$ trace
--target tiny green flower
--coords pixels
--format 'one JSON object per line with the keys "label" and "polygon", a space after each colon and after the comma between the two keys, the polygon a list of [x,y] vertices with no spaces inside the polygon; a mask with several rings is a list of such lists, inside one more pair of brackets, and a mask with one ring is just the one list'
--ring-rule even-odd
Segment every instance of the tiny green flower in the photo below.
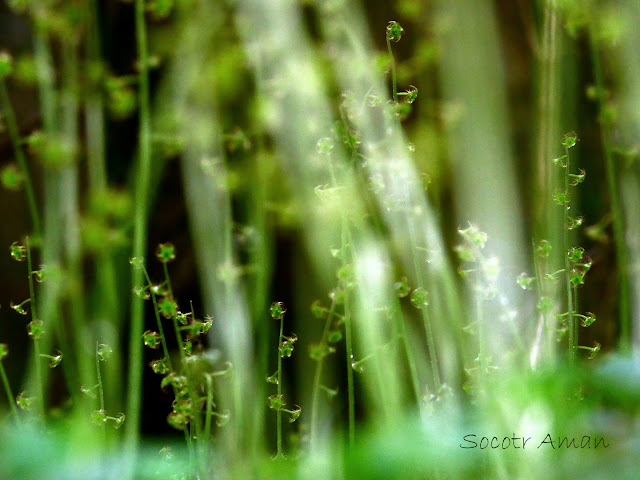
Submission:
{"label": "tiny green flower", "polygon": [[530,290],[533,286],[534,278],[529,276],[527,273],[523,272],[517,278],[517,282],[520,287],[525,290]]}
{"label": "tiny green flower", "polygon": [[106,344],[99,344],[97,348],[97,353],[99,361],[103,362],[107,360],[112,355],[113,351],[112,347]]}
{"label": "tiny green flower", "polygon": [[420,309],[424,308],[429,305],[428,291],[421,287],[417,287],[413,292],[411,296],[411,302],[414,307]]}
{"label": "tiny green flower", "polygon": [[124,423],[126,418],[124,413],[118,413],[116,417],[112,417],[111,420],[113,421],[113,425],[114,429],[119,429]]}
{"label": "tiny green flower", "polygon": [[21,392],[16,398],[16,402],[19,408],[24,411],[30,411],[33,403],[35,399],[33,398],[35,397],[27,397],[27,393],[25,392]]}
{"label": "tiny green flower", "polygon": [[162,375],[169,373],[169,369],[165,358],[162,359],[153,361],[149,364],[151,367],[154,373]]}
{"label": "tiny green flower", "polygon": [[277,385],[279,382],[278,377],[278,373],[277,370],[274,374],[266,377],[266,382],[268,383]]}
{"label": "tiny green flower", "polygon": [[547,240],[543,239],[537,244],[536,249],[536,253],[539,257],[544,258],[548,258],[551,253],[552,248],[551,243]]}
{"label": "tiny green flower", "polygon": [[386,31],[387,35],[387,39],[397,42],[400,40],[402,35],[404,31],[403,27],[395,21],[390,21],[387,27]]}
{"label": "tiny green flower", "polygon": [[403,298],[407,296],[410,292],[411,290],[408,281],[407,277],[405,276],[406,277],[402,277],[399,281],[395,282],[394,287],[396,294],[399,298]]}
{"label": "tiny green flower", "polygon": [[286,341],[281,344],[281,345],[279,349],[280,356],[283,358],[290,358],[294,350],[294,346],[290,343]]}
{"label": "tiny green flower", "polygon": [[583,257],[584,253],[584,249],[581,247],[572,247],[567,253],[569,260],[574,263],[580,261]]}
{"label": "tiny green flower", "polygon": [[571,148],[576,145],[579,139],[578,138],[576,133],[574,132],[570,132],[566,134],[565,134],[562,140],[562,145],[567,149]]}
{"label": "tiny green flower", "polygon": [[542,313],[546,313],[550,312],[553,307],[553,301],[551,298],[547,297],[541,297],[537,303],[537,309]]}
{"label": "tiny green flower", "polygon": [[565,191],[559,191],[553,194],[553,199],[556,204],[561,206],[565,206],[569,204],[570,202],[570,197],[569,192]]}
{"label": "tiny green flower", "polygon": [[596,320],[596,317],[594,313],[588,312],[586,317],[582,318],[581,321],[581,325],[584,327],[588,327],[593,324]]}
{"label": "tiny green flower", "polygon": [[319,140],[316,147],[317,148],[317,152],[322,155],[329,155],[333,149],[334,147],[334,142],[332,138],[328,137],[324,137]]}
{"label": "tiny green flower", "polygon": [[283,318],[285,313],[286,313],[286,309],[283,302],[275,302],[271,305],[270,310],[270,314],[273,319],[278,320],[282,319]]}
{"label": "tiny green flower", "polygon": [[164,263],[168,263],[174,260],[176,256],[175,251],[175,247],[170,243],[166,243],[162,244],[159,244],[156,250],[156,256],[160,262]]}
{"label": "tiny green flower", "polygon": [[26,248],[18,243],[19,242],[14,242],[10,247],[10,253],[14,260],[19,261],[24,261],[26,258]]}
{"label": "tiny green flower", "polygon": [[181,324],[183,325],[187,325],[189,323],[189,319],[190,313],[187,313],[177,312],[175,316],[176,316],[176,320]]}
{"label": "tiny green flower", "polygon": [[289,421],[290,423],[294,423],[299,417],[301,413],[301,409],[300,407],[296,405],[294,410],[288,410],[287,412],[290,416]]}
{"label": "tiny green flower", "polygon": [[53,368],[57,367],[62,361],[63,357],[63,353],[58,350],[57,354],[54,356],[50,356],[49,358],[50,362],[49,363],[49,367],[53,369]]}
{"label": "tiny green flower", "polygon": [[15,164],[9,164],[3,168],[0,172],[0,182],[5,189],[12,191],[19,191],[22,185],[24,179],[22,173]]}
{"label": "tiny green flower", "polygon": [[93,412],[91,416],[92,422],[97,425],[102,425],[107,422],[107,418],[106,411],[102,409]]}
{"label": "tiny green flower", "polygon": [[142,257],[131,257],[129,261],[133,268],[138,269],[142,268],[144,265],[144,258]]}
{"label": "tiny green flower", "polygon": [[167,423],[172,427],[177,430],[183,430],[189,423],[189,419],[186,415],[174,411],[169,414],[167,418]]}
{"label": "tiny green flower", "polygon": [[320,300],[317,300],[312,303],[311,308],[312,315],[317,318],[320,319],[326,318],[328,311],[325,307],[323,307]]}
{"label": "tiny green flower", "polygon": [[150,348],[155,349],[159,348],[161,344],[161,338],[159,333],[153,331],[147,330],[143,335],[143,339],[145,346]]}
{"label": "tiny green flower", "polygon": [[178,306],[173,299],[164,299],[158,303],[158,309],[159,313],[167,319],[173,318],[178,312]]}
{"label": "tiny green flower", "polygon": [[9,352],[9,349],[7,344],[0,344],[0,361],[1,361],[8,356]]}
{"label": "tiny green flower", "polygon": [[418,89],[414,86],[410,86],[408,90],[405,93],[405,94],[407,98],[407,102],[410,104],[414,103],[418,96]]}
{"label": "tiny green flower", "polygon": [[44,329],[43,322],[38,320],[34,320],[27,325],[28,335],[35,340],[41,338],[44,333]]}
{"label": "tiny green flower", "polygon": [[327,342],[332,343],[337,343],[341,341],[343,337],[341,330],[333,330],[328,333],[327,340]]}
{"label": "tiny green flower", "polygon": [[273,410],[278,410],[282,409],[285,405],[284,399],[282,395],[273,395],[269,397],[268,396],[268,400],[269,408]]}
{"label": "tiny green flower", "polygon": [[12,302],[10,302],[10,306],[13,310],[22,315],[27,315],[27,311],[25,310],[23,306],[25,302],[24,302],[20,304],[15,304]]}

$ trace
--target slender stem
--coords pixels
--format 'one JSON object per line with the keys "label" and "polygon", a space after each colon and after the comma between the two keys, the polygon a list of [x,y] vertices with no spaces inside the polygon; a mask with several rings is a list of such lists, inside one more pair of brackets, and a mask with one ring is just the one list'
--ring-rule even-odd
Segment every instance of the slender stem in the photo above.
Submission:
{"label": "slender stem", "polygon": [[[311,441],[313,442],[316,438],[317,431],[319,394],[320,390],[322,372],[324,361],[324,357],[322,357],[317,360],[312,391],[311,423],[310,431]],[[331,305],[324,327],[321,340],[321,345],[326,346],[327,339],[330,327],[334,317],[335,303],[335,299]]]}
{"label": "slender stem", "polygon": [[[537,291],[539,300],[544,297],[546,292],[543,286],[542,279],[542,269],[534,238],[532,238],[532,245],[533,259]],[[552,331],[548,324],[548,317],[546,312],[543,309],[540,313],[541,317],[542,325],[545,330],[545,351],[548,361],[552,361]]]}
{"label": "slender stem", "polygon": [[[279,399],[282,399],[282,357],[280,351],[280,346],[282,345],[283,337],[283,330],[284,316],[282,315],[280,319],[280,329],[277,352],[278,356],[278,372],[277,395]],[[277,457],[283,456],[282,447],[282,410],[279,408],[277,411]]]}
{"label": "slender stem", "polygon": [[402,338],[403,344],[407,358],[412,386],[417,404],[422,411],[423,403],[421,400],[421,392],[416,363],[407,333],[405,322],[401,307],[396,303],[394,309],[397,313],[397,322],[400,327],[400,335]]}
{"label": "slender stem", "polygon": [[[43,380],[40,357],[40,340],[36,337],[33,338],[34,346],[35,370],[38,393],[38,402],[40,415],[43,419],[45,415],[44,404],[44,391]],[[25,242],[26,246],[28,277],[28,281],[30,296],[30,303],[32,315],[32,322],[38,321],[36,300],[35,299],[35,292],[33,278],[31,251],[28,235]]]}
{"label": "slender stem", "polygon": [[[604,151],[607,182],[611,207],[617,269],[619,280],[619,311],[618,316],[620,324],[619,345],[622,351],[628,353],[631,348],[631,329],[630,294],[628,274],[627,252],[622,209],[620,205],[617,181],[617,174],[610,142],[608,125],[601,121],[601,141]],[[604,106],[604,83],[603,70],[595,36],[592,31],[590,36],[591,46],[591,52],[599,109],[602,113]]]}
{"label": "slender stem", "polygon": [[[420,309],[427,340],[427,344],[428,348],[431,367],[435,390],[436,393],[441,389],[441,381],[439,371],[439,367],[433,335],[429,310],[427,305],[424,308]],[[418,248],[414,223],[409,216],[407,219],[411,248],[414,265],[415,275],[418,286],[424,288],[425,282],[421,267],[418,261]]]}
{"label": "slender stem", "polygon": [[[163,352],[169,370],[172,374],[174,371],[171,361],[162,323],[158,309],[157,304],[157,298],[153,290],[151,280],[146,269],[146,267],[142,267],[142,271],[147,282],[149,288],[153,306],[158,329],[160,335]],[[174,390],[174,394],[176,395],[175,386],[173,386]]]}
{"label": "slender stem", "polygon": [[570,163],[569,148],[565,147],[566,162],[564,180],[564,191],[567,196],[567,204],[563,206],[563,252],[565,267],[565,271],[567,298],[567,306],[569,337],[569,345],[570,363],[573,364],[575,360],[576,352],[577,338],[573,315],[574,311],[573,294],[570,272],[570,260],[568,255],[569,247],[569,222],[568,215],[571,205],[571,200],[569,196],[569,179]]}
{"label": "slender stem", "polygon": [[[353,351],[352,328],[352,322],[349,293],[345,291],[344,306],[345,335],[346,349],[347,373],[348,401],[349,440],[351,447],[355,442],[355,405],[354,382],[354,377],[352,365],[354,358]],[[343,221],[342,242],[343,248],[349,244],[347,240],[348,229],[347,220],[343,214]],[[347,263],[345,254],[343,256],[343,266]]]}
{"label": "slender stem", "polygon": [[205,438],[205,444],[207,444],[211,436],[211,424],[213,408],[213,380],[210,375],[206,375],[207,391],[206,409],[205,418],[204,434]]}
{"label": "slender stem", "polygon": [[[139,65],[138,81],[139,87],[139,159],[136,177],[135,205],[133,243],[133,257],[144,258],[147,244],[147,229],[148,203],[151,168],[151,140],[148,59],[147,35],[145,21],[145,0],[135,0],[135,25]],[[127,405],[127,417],[126,446],[128,451],[133,452],[137,447],[139,436],[143,360],[142,343],[140,339],[143,333],[144,325],[144,302],[133,294],[131,301],[131,324],[129,358],[129,379]],[[132,286],[139,286],[142,282],[142,271],[134,268],[132,272]]]}
{"label": "slender stem", "polygon": [[[181,364],[184,365],[185,359],[185,354],[182,341],[181,329],[176,316],[174,315],[172,320],[173,320],[174,331],[176,336]],[[168,270],[167,263],[163,261],[163,268],[165,280],[165,284],[168,290],[169,298],[174,301],[172,285]],[[192,313],[192,319],[193,317],[193,311]]]}
{"label": "slender stem", "polygon": [[22,172],[24,183],[24,187],[31,218],[34,235],[39,238],[41,235],[41,224],[34,190],[31,178],[24,153],[21,146],[21,141],[18,126],[8,93],[5,80],[0,77],[0,100],[4,113],[7,128],[14,150],[14,154]]}
{"label": "slender stem", "polygon": [[391,40],[388,34],[386,40],[387,41],[388,53],[389,53],[390,61],[392,76],[393,99],[396,104],[398,102],[397,83],[396,68],[395,61],[391,46]]}
{"label": "slender stem", "polygon": [[[347,374],[348,408],[349,442],[352,447],[355,439],[355,402],[353,369],[352,365],[354,360],[353,349],[352,330],[350,304],[349,292],[346,290],[344,300],[344,314]],[[347,218],[343,210],[342,217],[341,248],[342,266],[348,265],[348,258],[346,253],[347,247],[350,253],[349,257],[352,261],[355,257],[355,253],[350,230]],[[334,188],[338,188],[338,184],[330,153],[328,159],[329,170]]]}
{"label": "slender stem", "polygon": [[[98,353],[99,344],[96,341],[96,345],[95,366],[96,370],[97,384],[99,400],[99,410],[103,413],[105,410],[104,388],[103,384],[100,366],[100,357]],[[104,422],[100,425],[106,440],[106,426]]]}
{"label": "slender stem", "polygon": [[100,364],[100,358],[97,353],[98,347],[98,343],[96,343],[96,369],[97,381],[99,396],[100,410],[104,410],[105,408],[104,390],[103,386],[102,379]]}
{"label": "slender stem", "polygon": [[[143,274],[146,279],[149,289],[153,305],[156,320],[163,350],[163,352],[170,374],[172,374],[176,371],[173,368],[170,357],[165,335],[157,304],[157,298],[153,290],[151,280],[144,265],[141,269]],[[186,425],[183,429],[186,441],[191,458],[193,455],[193,451],[188,427]],[[175,384],[171,382],[174,395],[177,399],[177,390]]]}
{"label": "slender stem", "polygon": [[16,421],[19,421],[19,413],[16,404],[15,398],[10,387],[10,383],[3,364],[0,359],[0,377],[2,381],[7,397],[8,402],[12,411],[12,412],[16,419]]}

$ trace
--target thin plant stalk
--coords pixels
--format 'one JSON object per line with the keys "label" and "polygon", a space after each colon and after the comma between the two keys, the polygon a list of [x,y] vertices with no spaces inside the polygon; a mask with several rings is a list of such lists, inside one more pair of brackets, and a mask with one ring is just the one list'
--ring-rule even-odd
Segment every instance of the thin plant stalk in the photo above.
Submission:
{"label": "thin plant stalk", "polygon": [[[35,337],[33,338],[34,346],[35,371],[38,393],[38,402],[39,414],[43,419],[45,415],[44,406],[45,402],[44,397],[44,390],[40,356],[40,343],[39,338]],[[38,320],[33,277],[31,251],[29,237],[26,237],[26,248],[28,277],[28,281],[30,296],[30,301],[32,316],[32,322],[37,322]]]}
{"label": "thin plant stalk", "polygon": [[212,415],[213,409],[213,380],[210,375],[206,375],[207,390],[206,409],[205,415],[204,436],[204,440],[205,445],[208,445],[211,434]]}
{"label": "thin plant stalk", "polygon": [[568,252],[570,247],[569,242],[569,211],[570,207],[569,184],[570,161],[569,148],[565,146],[565,162],[564,185],[564,191],[567,196],[566,201],[567,203],[563,205],[563,252],[565,268],[567,303],[567,317],[569,332],[569,348],[570,362],[573,364],[575,360],[577,341],[577,333],[575,327],[574,313],[573,290],[570,273],[571,267]]}
{"label": "thin plant stalk", "polygon": [[[312,390],[311,421],[310,434],[312,442],[316,439],[317,432],[319,395],[324,362],[324,356],[317,360]],[[335,300],[333,300],[327,316],[323,330],[321,341],[321,345],[326,345],[327,340],[330,327],[334,317],[335,305]]]}
{"label": "thin plant stalk", "polygon": [[98,349],[100,345],[96,344],[96,371],[98,390],[100,410],[105,410],[105,404],[104,391],[101,372],[100,363],[100,357],[98,354]]}
{"label": "thin plant stalk", "polygon": [[10,406],[12,413],[15,417],[17,422],[20,419],[18,410],[16,404],[15,398],[13,394],[7,374],[3,364],[0,359],[0,377],[2,381],[7,397],[8,403]]}
{"label": "thin plant stalk", "polygon": [[[422,308],[421,313],[428,343],[429,354],[435,390],[437,393],[441,387],[441,382],[437,357],[435,349],[435,343],[433,339],[430,316],[427,308]],[[424,287],[424,280],[417,256],[417,242],[415,228],[411,218],[407,218],[408,223],[410,240],[416,278],[419,287]],[[398,98],[395,61],[391,45],[391,38],[388,33],[386,37],[389,55],[391,60],[391,65],[393,89],[393,99],[397,104]]]}
{"label": "thin plant stalk", "polygon": [[[145,19],[146,7],[144,0],[135,0],[135,26],[139,66],[138,78],[139,92],[139,158],[136,176],[134,225],[133,240],[133,257],[144,258],[147,244],[147,218],[148,214],[147,201],[149,194],[151,171],[151,124],[148,69],[149,60]],[[144,304],[142,299],[132,294],[131,303],[131,320],[129,354],[127,412],[126,449],[131,452],[137,448],[139,440],[140,410],[141,404],[143,357],[141,337],[144,329]],[[132,283],[134,287],[140,285],[144,279],[141,269],[132,268]]]}
{"label": "thin plant stalk", "polygon": [[[183,367],[185,363],[185,354],[182,341],[182,336],[180,331],[180,327],[177,319],[175,314],[172,319],[178,347],[181,364]],[[167,263],[162,261],[164,275],[165,279],[165,285],[168,291],[170,298],[174,301],[172,285],[168,270]]]}
{"label": "thin plant stalk", "polygon": [[[428,306],[420,309],[427,340],[427,344],[429,351],[429,356],[434,384],[435,392],[439,391],[441,387],[441,382],[439,370],[439,366],[436,351],[431,324],[431,318],[428,310]],[[412,220],[409,216],[407,219],[410,239],[411,249],[414,265],[416,279],[419,287],[424,287],[425,281],[418,260],[418,249],[415,230]]]}
{"label": "thin plant stalk", "polygon": [[[153,289],[153,285],[146,269],[143,265],[141,268],[142,273],[146,279],[152,301],[159,334],[160,336],[163,353],[170,373],[174,373],[174,370],[171,361],[164,331],[157,304],[157,298]],[[191,439],[188,428],[185,426],[183,430],[184,431],[185,439],[189,449],[190,457],[193,457]],[[174,397],[177,397],[177,390],[172,381],[172,386],[174,394]]]}
{"label": "thin plant stalk", "polygon": [[[344,304],[345,339],[346,349],[348,413],[349,444],[353,445],[355,438],[355,402],[354,383],[353,364],[354,360],[353,349],[353,343],[350,300],[348,291],[345,291]],[[346,251],[348,247],[352,261],[355,256],[355,252],[347,217],[343,212],[342,217],[341,250],[342,266],[344,267],[348,264]],[[330,175],[334,188],[338,188],[338,184],[330,153],[328,157]]]}
{"label": "thin plant stalk", "polygon": [[[277,377],[278,381],[277,386],[277,396],[280,400],[282,397],[282,356],[280,352],[280,345],[282,345],[283,339],[283,333],[284,315],[281,315],[280,320],[280,328],[278,346],[277,352],[278,354],[278,373]],[[277,412],[277,457],[283,457],[282,442],[282,409],[278,407]]]}
{"label": "thin plant stalk", "polygon": [[[350,300],[348,292],[346,292],[344,300],[345,339],[346,347],[347,369],[348,405],[349,437],[350,446],[354,444],[355,438],[355,404],[354,381],[354,375],[352,365],[354,360],[353,349],[352,322]],[[343,215],[342,243],[343,249],[349,244],[353,250],[353,246],[349,240],[350,234],[348,224],[348,220]],[[343,254],[343,267],[348,262]]]}
{"label": "thin plant stalk", "polygon": [[[619,346],[623,352],[628,353],[631,349],[631,332],[630,293],[628,275],[627,249],[625,241],[625,233],[622,209],[620,205],[617,181],[617,174],[612,152],[608,126],[604,121],[600,125],[601,140],[605,158],[606,178],[611,205],[613,233],[616,252],[616,260],[619,284],[619,310],[618,315],[620,327]],[[592,31],[590,36],[591,52],[597,97],[600,113],[604,108],[604,78],[600,54],[597,47],[597,41]]]}
{"label": "thin plant stalk", "polygon": [[32,181],[27,164],[24,152],[21,146],[21,141],[18,126],[8,93],[5,80],[0,76],[0,100],[4,113],[7,129],[13,146],[14,154],[22,173],[25,193],[31,218],[33,233],[36,238],[40,238],[41,234],[41,223]]}
{"label": "thin plant stalk", "polygon": [[386,39],[389,57],[390,59],[390,64],[392,76],[393,101],[396,103],[398,102],[397,81],[397,77],[395,61],[391,46],[391,38],[387,33]]}

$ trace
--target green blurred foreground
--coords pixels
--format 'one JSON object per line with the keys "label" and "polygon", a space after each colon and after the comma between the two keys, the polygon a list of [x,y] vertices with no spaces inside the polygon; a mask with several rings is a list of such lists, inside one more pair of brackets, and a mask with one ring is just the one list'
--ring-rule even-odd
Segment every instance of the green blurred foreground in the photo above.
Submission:
{"label": "green blurred foreground", "polygon": [[638,294],[638,149],[640,64],[636,51],[640,8],[635,1],[556,0],[529,2],[398,1],[384,4],[337,0],[235,0],[136,0],[130,3],[11,0],[0,16],[7,48],[0,55],[1,205],[12,205],[0,236],[11,249],[2,264],[0,375],[4,402],[0,415],[0,478],[359,478],[636,478],[640,389]]}

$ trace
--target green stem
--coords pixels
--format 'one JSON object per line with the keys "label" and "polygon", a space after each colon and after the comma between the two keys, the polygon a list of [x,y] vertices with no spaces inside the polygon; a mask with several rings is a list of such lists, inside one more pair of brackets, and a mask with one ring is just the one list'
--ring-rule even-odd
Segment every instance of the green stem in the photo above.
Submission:
{"label": "green stem", "polygon": [[[602,121],[600,130],[601,136],[601,141],[604,151],[607,183],[610,197],[617,269],[619,280],[619,312],[618,316],[620,324],[619,345],[623,352],[628,353],[631,348],[631,321],[628,273],[627,250],[624,235],[623,213],[620,205],[617,181],[617,174],[612,152],[607,125]],[[604,82],[603,71],[595,37],[592,31],[590,37],[593,66],[599,109],[601,113],[604,108]]]}
{"label": "green stem", "polygon": [[[313,442],[316,438],[317,433],[318,411],[319,394],[320,390],[322,373],[324,361],[324,357],[317,360],[312,391],[311,423],[310,432],[311,441]],[[321,345],[326,345],[328,335],[332,321],[334,317],[335,303],[335,299],[331,305],[324,327],[321,340]]]}
{"label": "green stem", "polygon": [[[40,357],[40,339],[33,337],[34,347],[35,370],[38,393],[38,403],[40,415],[43,419],[45,415],[44,404],[44,389],[43,380]],[[31,251],[28,235],[25,242],[26,246],[28,277],[28,281],[30,296],[30,302],[33,322],[38,321],[37,310],[33,277]]]}
{"label": "green stem", "polygon": [[98,390],[99,396],[100,410],[104,410],[105,408],[104,390],[102,380],[100,365],[100,358],[97,353],[98,349],[98,343],[96,343],[96,370]]}
{"label": "green stem", "polygon": [[[181,364],[181,366],[184,366],[185,360],[185,354],[182,341],[181,329],[176,316],[174,315],[172,319],[178,347]],[[173,302],[174,300],[173,294],[172,283],[169,275],[167,263],[163,261],[163,269],[165,280],[165,284],[168,290],[169,296]],[[194,318],[193,315],[193,310],[192,313],[192,318]]]}
{"label": "green stem", "polygon": [[[153,307],[158,329],[160,335],[163,352],[169,370],[172,374],[174,371],[171,361],[164,331],[157,304],[157,298],[153,290],[153,286],[151,280],[145,267],[143,265],[142,270],[143,274],[146,279],[149,289],[152,301]],[[175,386],[173,386],[174,390],[174,396],[178,392],[175,390]]]}
{"label": "green stem", "polygon": [[35,236],[40,239],[41,233],[41,224],[34,190],[31,178],[24,153],[21,146],[21,141],[18,126],[8,93],[5,80],[0,77],[0,99],[4,113],[7,128],[13,147],[15,156],[23,175],[25,192],[30,213]]}
{"label": "green stem", "polygon": [[572,365],[575,361],[577,341],[577,333],[575,328],[573,295],[573,291],[570,274],[570,261],[568,253],[570,247],[569,242],[569,223],[568,214],[571,204],[571,200],[569,196],[569,179],[570,163],[569,148],[565,147],[566,162],[564,180],[564,191],[567,196],[567,204],[563,206],[563,254],[565,266],[566,289],[567,297],[567,310],[569,334],[569,348],[570,362]]}
{"label": "green stem", "polygon": [[207,390],[206,408],[205,419],[204,433],[205,437],[205,444],[207,444],[211,436],[211,426],[213,407],[213,381],[212,376],[208,375],[206,376]]}
{"label": "green stem", "polygon": [[[427,340],[428,349],[435,390],[436,394],[440,390],[441,386],[441,381],[439,371],[439,367],[431,325],[431,321],[428,306],[425,306],[421,311],[422,318]],[[418,286],[424,288],[425,281],[418,260],[418,248],[414,223],[411,218],[407,217],[407,221],[409,233],[411,249],[414,264],[415,276]]]}
{"label": "green stem", "polygon": [[[279,399],[282,399],[282,357],[280,353],[280,346],[283,340],[283,330],[284,316],[282,315],[280,319],[280,329],[277,352],[278,356],[278,374],[277,395]],[[282,413],[281,409],[277,409],[277,457],[283,457],[282,444]]]}
{"label": "green stem", "polygon": [[386,39],[390,61],[392,76],[393,99],[396,104],[398,102],[397,83],[396,68],[395,61],[391,46],[391,41],[388,35]]}
{"label": "green stem", "polygon": [[407,333],[404,317],[400,305],[396,303],[393,309],[397,312],[397,322],[400,327],[400,335],[402,338],[403,344],[407,358],[412,386],[417,404],[422,411],[423,402],[421,400],[421,394],[419,381],[416,363]]}
{"label": "green stem", "polygon": [[[350,304],[349,292],[345,290],[344,307],[345,339],[346,349],[348,404],[349,443],[352,446],[355,440],[355,402],[353,369],[352,365],[354,360]],[[352,239],[347,217],[343,212],[342,217],[341,250],[342,266],[344,267],[348,264],[346,251],[348,246],[351,260],[355,259],[355,253]],[[339,188],[330,153],[328,159],[329,170],[334,188]]]}
{"label": "green stem", "polygon": [[[145,21],[145,0],[135,0],[135,25],[139,66],[138,78],[139,90],[139,159],[136,177],[134,226],[133,239],[133,256],[144,259],[147,245],[147,229],[148,203],[151,169],[151,135],[148,67],[148,56],[147,35]],[[133,294],[131,301],[131,318],[129,356],[129,379],[127,405],[127,416],[126,449],[132,453],[137,447],[139,440],[140,413],[142,388],[143,355],[141,338],[144,327],[144,301]],[[132,286],[139,286],[142,282],[142,271],[134,268],[132,272]]]}
{"label": "green stem", "polygon": [[[151,297],[156,320],[163,350],[164,357],[165,357],[170,374],[172,374],[176,371],[173,368],[170,357],[165,335],[157,304],[157,298],[153,290],[151,280],[146,269],[146,267],[142,266],[141,270],[147,282]],[[193,456],[193,451],[188,427],[186,425],[183,430],[184,432],[185,438],[191,457]],[[177,391],[176,386],[171,382],[174,395],[177,399]],[[141,344],[142,342],[138,339]]]}
{"label": "green stem", "polygon": [[3,364],[0,359],[0,377],[2,381],[7,397],[8,402],[12,411],[12,412],[16,419],[16,421],[19,421],[19,413],[16,404],[15,397],[14,397],[11,389],[9,380],[7,375]]}

